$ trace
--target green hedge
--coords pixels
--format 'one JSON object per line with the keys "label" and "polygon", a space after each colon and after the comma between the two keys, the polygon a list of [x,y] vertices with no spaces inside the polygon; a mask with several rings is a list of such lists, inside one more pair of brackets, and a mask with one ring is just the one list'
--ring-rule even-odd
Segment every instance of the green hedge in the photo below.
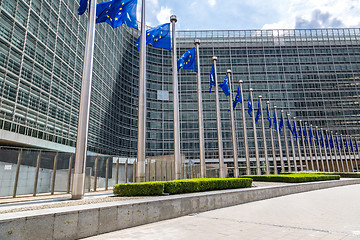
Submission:
{"label": "green hedge", "polygon": [[306,182],[320,181],[335,180],[339,180],[341,176],[337,175],[331,175],[311,174],[281,174],[277,175],[247,175],[241,176],[245,178],[250,178],[254,181],[276,182],[299,183]]}
{"label": "green hedge", "polygon": [[120,184],[114,185],[113,190],[114,195],[119,196],[151,196],[162,195],[164,192],[164,186],[163,182],[146,182],[142,183],[136,183]]}
{"label": "green hedge", "polygon": [[198,179],[194,179],[176,180],[172,181],[164,182],[165,186],[164,189],[165,193],[174,194],[196,192],[227,189],[251,187],[252,183],[252,179],[238,178],[221,179],[219,178],[202,178]]}
{"label": "green hedge", "polygon": [[313,174],[330,175],[340,175],[341,178],[360,178],[360,172],[356,173],[357,172],[315,172],[311,171],[309,172],[301,172],[299,173],[306,174]]}
{"label": "green hedge", "polygon": [[113,191],[115,196],[147,196],[162,195],[163,193],[176,194],[196,192],[216,190],[227,189],[242,188],[251,187],[252,183],[252,179],[248,178],[230,178],[226,179],[214,178],[202,178],[200,179],[189,179],[169,181],[157,182],[132,183],[126,184],[120,184],[114,185]]}

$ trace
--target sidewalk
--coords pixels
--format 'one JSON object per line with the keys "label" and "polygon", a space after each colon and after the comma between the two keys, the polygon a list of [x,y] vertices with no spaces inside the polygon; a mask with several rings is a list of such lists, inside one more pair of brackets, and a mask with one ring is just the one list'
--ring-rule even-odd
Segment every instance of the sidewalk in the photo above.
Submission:
{"label": "sidewalk", "polygon": [[360,193],[360,184],[301,193],[259,201],[187,216],[117,231],[88,238],[89,240],[132,239],[136,240],[147,239],[181,240],[195,239],[199,240],[238,239],[254,240],[269,239],[284,239],[288,240],[303,239],[325,240],[340,239],[345,240],[360,239],[360,209],[359,205]]}

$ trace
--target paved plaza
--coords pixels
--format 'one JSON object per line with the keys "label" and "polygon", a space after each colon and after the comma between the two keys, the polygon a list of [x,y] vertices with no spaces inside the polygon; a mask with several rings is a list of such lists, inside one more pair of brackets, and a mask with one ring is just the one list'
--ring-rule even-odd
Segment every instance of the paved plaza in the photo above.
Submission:
{"label": "paved plaza", "polygon": [[185,239],[189,240],[196,239],[204,239],[208,240],[217,239],[258,239],[256,240],[283,239],[291,240],[300,239],[345,240],[356,239],[360,239],[360,184],[290,195],[216,210],[159,222],[109,233],[92,237],[87,239],[91,240],[104,239],[134,239],[138,240],[145,239],[163,239],[170,240]]}

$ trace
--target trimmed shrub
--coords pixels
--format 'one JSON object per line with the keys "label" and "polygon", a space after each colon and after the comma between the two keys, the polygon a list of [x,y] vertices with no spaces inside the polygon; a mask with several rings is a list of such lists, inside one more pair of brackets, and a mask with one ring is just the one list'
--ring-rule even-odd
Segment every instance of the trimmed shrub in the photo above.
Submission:
{"label": "trimmed shrub", "polygon": [[341,176],[337,175],[331,175],[311,174],[281,174],[277,175],[247,175],[241,176],[245,178],[250,178],[254,181],[276,182],[299,183],[306,182],[322,181],[333,180],[339,180]]}
{"label": "trimmed shrub", "polygon": [[164,186],[163,182],[146,182],[142,183],[136,183],[120,184],[114,185],[113,190],[114,195],[119,196],[151,196],[162,195],[164,192]]}
{"label": "trimmed shrub", "polygon": [[171,194],[176,194],[196,192],[216,190],[227,189],[242,188],[251,187],[252,183],[252,179],[248,178],[230,178],[226,179],[214,178],[202,178],[200,179],[187,179],[170,181],[156,182],[133,183],[125,184],[119,184],[115,185],[113,189],[114,195],[119,196],[148,196],[161,195],[165,192]]}
{"label": "trimmed shrub", "polygon": [[330,175],[340,175],[341,178],[360,178],[360,173],[358,172],[320,172],[310,171],[308,172],[299,172],[302,174],[313,174]]}

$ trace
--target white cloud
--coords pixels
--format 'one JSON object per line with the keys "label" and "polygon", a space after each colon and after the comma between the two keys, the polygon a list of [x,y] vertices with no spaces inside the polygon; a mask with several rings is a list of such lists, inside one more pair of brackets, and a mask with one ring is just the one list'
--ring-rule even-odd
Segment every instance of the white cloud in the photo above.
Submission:
{"label": "white cloud", "polygon": [[172,14],[172,9],[168,7],[161,6],[161,8],[159,12],[156,16],[157,21],[161,24],[164,23],[165,23],[170,21],[170,17]]}
{"label": "white cloud", "polygon": [[214,7],[216,4],[216,0],[208,0],[208,4],[212,7]]}

